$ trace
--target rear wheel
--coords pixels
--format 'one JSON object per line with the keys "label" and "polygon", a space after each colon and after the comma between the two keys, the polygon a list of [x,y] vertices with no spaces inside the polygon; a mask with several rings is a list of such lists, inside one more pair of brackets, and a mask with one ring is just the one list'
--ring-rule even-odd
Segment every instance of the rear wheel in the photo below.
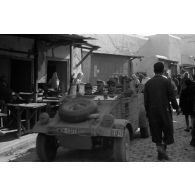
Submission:
{"label": "rear wheel", "polygon": [[129,154],[130,142],[130,138],[128,129],[125,129],[125,135],[121,138],[115,138],[114,141],[113,148],[113,152],[114,160],[118,162],[127,162],[129,159]]}
{"label": "rear wheel", "polygon": [[49,162],[54,160],[56,156],[58,146],[56,138],[53,136],[51,136],[43,134],[39,133],[41,134],[38,134],[36,142],[36,148],[37,154],[40,160],[45,162]]}

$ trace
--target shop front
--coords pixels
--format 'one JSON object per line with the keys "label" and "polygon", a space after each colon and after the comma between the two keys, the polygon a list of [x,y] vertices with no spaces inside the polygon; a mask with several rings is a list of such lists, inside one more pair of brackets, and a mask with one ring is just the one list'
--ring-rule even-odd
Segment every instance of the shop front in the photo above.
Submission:
{"label": "shop front", "polygon": [[[35,98],[38,91],[39,85],[46,85],[49,81],[54,73],[56,72],[59,78],[61,86],[60,87],[63,93],[67,91],[69,87],[69,83],[72,72],[78,73],[81,68],[81,64],[87,56],[91,54],[93,50],[98,49],[95,46],[88,44],[84,37],[77,35],[54,35],[43,34],[39,35],[38,34],[34,35],[27,34],[25,35],[0,35],[0,76],[3,76],[11,89],[16,92],[31,92],[35,94]],[[82,57],[81,52],[82,48],[88,51],[84,57]]]}
{"label": "shop front", "polygon": [[[1,128],[0,131],[4,133],[9,132],[14,128],[21,136],[21,129],[25,132],[34,124],[38,117],[39,108],[49,110],[55,100],[56,105],[59,101],[59,96],[55,99],[48,99],[44,100],[42,96],[40,102],[39,96],[39,87],[49,84],[49,81],[54,73],[58,75],[60,82],[60,95],[68,91],[70,84],[70,80],[72,73],[78,73],[81,69],[81,63],[98,47],[88,44],[84,37],[77,35],[51,35],[45,34],[37,35],[39,34],[32,35],[28,34],[22,35],[17,35],[0,35],[0,77],[4,79],[7,87],[18,94],[24,97],[18,102],[8,102],[2,106],[7,106],[8,112],[3,115],[9,119],[14,119],[13,123],[8,123],[6,127]],[[83,48],[88,51],[84,57],[81,56],[81,51]],[[1,106],[0,104],[0,113],[4,112]],[[11,122],[13,121],[9,120],[7,121]]]}

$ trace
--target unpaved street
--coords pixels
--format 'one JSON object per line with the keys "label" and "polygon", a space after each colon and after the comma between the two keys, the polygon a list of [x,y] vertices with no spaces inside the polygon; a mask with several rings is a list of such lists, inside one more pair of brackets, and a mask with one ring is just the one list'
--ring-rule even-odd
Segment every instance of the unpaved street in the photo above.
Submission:
{"label": "unpaved street", "polygon": [[[174,115],[175,141],[175,143],[168,148],[168,153],[171,157],[171,161],[176,162],[195,162],[195,149],[189,145],[190,139],[191,137],[189,132],[185,132],[184,129],[185,127],[184,118],[182,115],[178,116]],[[87,151],[77,150],[71,151],[63,148],[59,148],[56,160],[56,162],[106,162],[113,161],[110,155],[109,151]],[[129,162],[157,162],[155,145],[151,141],[151,137],[146,139],[136,139],[131,142],[130,155]],[[29,149],[26,152],[25,148],[12,155],[4,157],[4,161],[25,162],[34,162],[39,161],[38,157],[37,157],[35,148]]]}

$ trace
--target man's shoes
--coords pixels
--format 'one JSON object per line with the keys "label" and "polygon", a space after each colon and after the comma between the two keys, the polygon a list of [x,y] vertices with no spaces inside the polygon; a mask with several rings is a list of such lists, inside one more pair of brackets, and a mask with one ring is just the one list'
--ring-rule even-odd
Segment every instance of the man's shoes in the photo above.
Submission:
{"label": "man's shoes", "polygon": [[159,161],[166,160],[166,161],[170,160],[170,159],[166,153],[160,153],[159,151],[158,155],[158,159]]}
{"label": "man's shoes", "polygon": [[167,148],[167,145],[165,144],[163,144],[164,151],[166,152]]}
{"label": "man's shoes", "polygon": [[163,154],[159,152],[158,153],[158,157],[157,157],[159,161],[163,160]]}
{"label": "man's shoes", "polygon": [[166,152],[163,154],[164,161],[165,160],[169,161],[170,160]]}
{"label": "man's shoes", "polygon": [[161,160],[159,161],[164,160],[168,160],[166,161],[170,160],[166,152],[167,146],[168,145],[164,144],[160,147],[158,147],[158,160]]}

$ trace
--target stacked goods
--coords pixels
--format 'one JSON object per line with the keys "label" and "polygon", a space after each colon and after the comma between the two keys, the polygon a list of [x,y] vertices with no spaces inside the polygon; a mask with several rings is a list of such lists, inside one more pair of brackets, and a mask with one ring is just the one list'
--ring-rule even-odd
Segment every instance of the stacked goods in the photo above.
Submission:
{"label": "stacked goods", "polygon": [[85,84],[85,95],[92,95],[92,85],[90,83],[86,83],[88,84]]}

